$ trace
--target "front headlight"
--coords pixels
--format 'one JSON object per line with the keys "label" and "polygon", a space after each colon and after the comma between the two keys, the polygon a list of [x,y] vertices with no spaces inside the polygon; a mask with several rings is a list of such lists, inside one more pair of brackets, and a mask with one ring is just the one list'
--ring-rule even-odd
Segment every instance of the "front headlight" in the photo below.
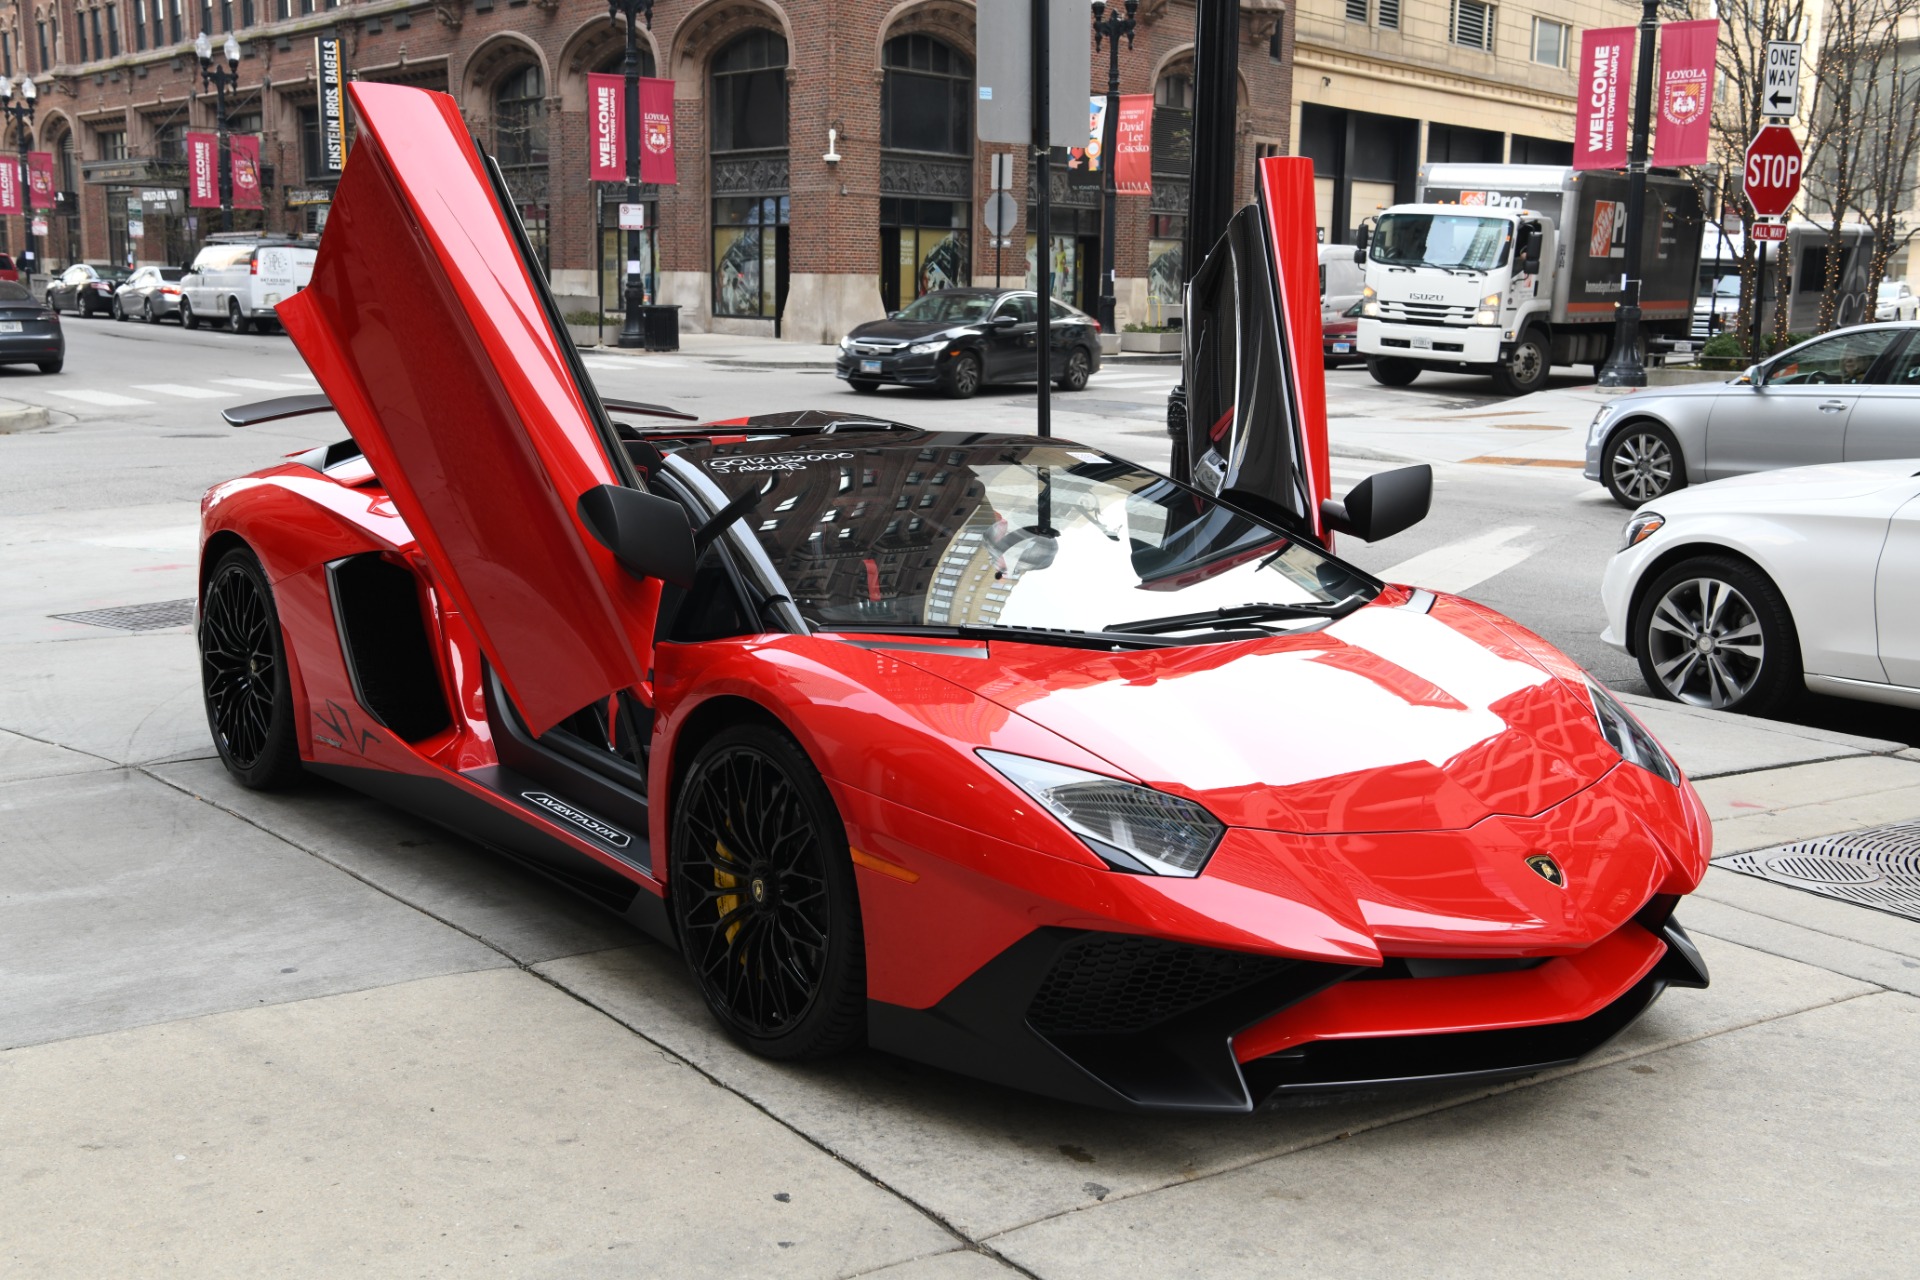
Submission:
{"label": "front headlight", "polygon": [[1676,786],[1680,780],[1680,770],[1660,745],[1630,713],[1601,685],[1590,681],[1587,685],[1602,735],[1625,761],[1638,766]]}
{"label": "front headlight", "polygon": [[1623,539],[1619,551],[1624,551],[1636,545],[1659,530],[1664,524],[1664,517],[1652,511],[1642,511],[1631,517],[1623,528]]}
{"label": "front headlight", "polygon": [[1498,316],[1495,310],[1483,309],[1476,312],[1473,319],[1473,324],[1481,326],[1492,326],[1498,324]]}
{"label": "front headlight", "polygon": [[841,350],[850,350],[854,344],[853,338],[849,335],[843,336],[839,343]]}
{"label": "front headlight", "polygon": [[978,755],[1048,811],[1115,870],[1183,877],[1197,877],[1224,834],[1224,825],[1196,803],[1129,782],[1023,756],[980,749]]}
{"label": "front headlight", "polygon": [[943,339],[912,344],[908,349],[911,354],[920,355],[929,355],[938,353],[946,345],[946,341]]}

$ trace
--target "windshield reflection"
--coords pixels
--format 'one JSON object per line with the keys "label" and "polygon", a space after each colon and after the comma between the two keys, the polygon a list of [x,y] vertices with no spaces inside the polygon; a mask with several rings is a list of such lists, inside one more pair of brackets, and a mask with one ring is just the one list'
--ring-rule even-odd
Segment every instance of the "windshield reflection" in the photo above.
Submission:
{"label": "windshield reflection", "polygon": [[1381,215],[1370,245],[1371,260],[1388,265],[1418,266],[1485,271],[1505,263],[1513,223],[1505,219],[1451,214],[1403,213]]}

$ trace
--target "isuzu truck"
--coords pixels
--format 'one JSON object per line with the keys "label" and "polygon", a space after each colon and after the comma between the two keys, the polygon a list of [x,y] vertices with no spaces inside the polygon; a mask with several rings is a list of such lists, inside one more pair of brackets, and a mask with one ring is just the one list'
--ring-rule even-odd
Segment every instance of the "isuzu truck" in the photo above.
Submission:
{"label": "isuzu truck", "polygon": [[[1502,394],[1515,395],[1541,389],[1553,366],[1602,365],[1610,352],[1625,275],[1627,178],[1619,173],[1552,166],[1433,164],[1419,170],[1415,203],[1391,206],[1359,228],[1364,280],[1357,344],[1376,382],[1407,386],[1424,367],[1490,373]],[[1642,338],[1688,338],[1703,227],[1699,194],[1683,177],[1649,174],[1644,215],[1645,269],[1642,302]]]}

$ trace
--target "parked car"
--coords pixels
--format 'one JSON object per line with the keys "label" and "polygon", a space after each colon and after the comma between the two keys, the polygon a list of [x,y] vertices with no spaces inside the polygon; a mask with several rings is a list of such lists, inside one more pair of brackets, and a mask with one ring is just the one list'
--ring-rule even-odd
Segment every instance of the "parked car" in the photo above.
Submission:
{"label": "parked car", "polygon": [[235,333],[248,333],[257,325],[277,324],[274,306],[306,286],[311,276],[316,252],[315,243],[291,240],[248,239],[212,242],[203,247],[180,282],[182,293],[179,310],[183,326],[196,329],[201,322],[224,323]]}
{"label": "parked car", "polygon": [[1364,284],[1364,269],[1356,259],[1357,246],[1349,244],[1323,245],[1318,248],[1320,300],[1323,323],[1338,320],[1348,309],[1360,303]]}
{"label": "parked car", "polygon": [[33,363],[44,373],[60,373],[64,360],[64,336],[58,315],[33,296],[25,285],[16,281],[0,281],[0,364]]}
{"label": "parked car", "polygon": [[1586,446],[1585,478],[1603,483],[1618,503],[1629,508],[1662,498],[1677,488],[1755,471],[1825,463],[1920,455],[1920,322],[1858,326],[1824,335],[1778,353],[1729,381],[1663,388],[1620,397],[1603,406],[1592,421]]}
{"label": "parked car", "polygon": [[0,252],[0,281],[18,281],[20,276],[19,268],[11,254]]}
{"label": "parked car", "polygon": [[114,291],[130,274],[126,269],[112,266],[98,267],[85,263],[74,263],[50,283],[45,294],[46,307],[52,311],[72,310],[83,316],[111,313]]}
{"label": "parked car", "polygon": [[1910,285],[1904,281],[1883,281],[1878,288],[1874,318],[1878,321],[1911,320],[1920,314],[1920,298],[1916,297]]}
{"label": "parked car", "polygon": [[1603,639],[1637,658],[1649,686],[1661,696],[1702,706],[1762,714],[1778,711],[1803,689],[1920,709],[1920,459],[1909,457],[1798,468],[1737,477],[1669,496],[1633,515],[1601,586],[1608,624]]}
{"label": "parked car", "polygon": [[[887,318],[859,326],[842,339],[835,373],[857,392],[872,392],[883,384],[937,387],[952,398],[970,398],[985,384],[1035,382],[1038,326],[1037,294],[1032,291],[958,288],[932,291]],[[1080,391],[1100,365],[1099,324],[1084,313],[1054,298],[1051,304],[1051,376],[1061,390]]]}
{"label": "parked car", "polygon": [[1329,369],[1350,363],[1364,363],[1364,357],[1357,354],[1355,345],[1361,303],[1356,299],[1348,308],[1328,319],[1324,310],[1322,314],[1323,365]]}
{"label": "parked car", "polygon": [[178,318],[182,291],[180,283],[186,270],[178,267],[147,266],[136,269],[114,292],[111,312],[116,321],[137,317],[152,325],[169,316]]}

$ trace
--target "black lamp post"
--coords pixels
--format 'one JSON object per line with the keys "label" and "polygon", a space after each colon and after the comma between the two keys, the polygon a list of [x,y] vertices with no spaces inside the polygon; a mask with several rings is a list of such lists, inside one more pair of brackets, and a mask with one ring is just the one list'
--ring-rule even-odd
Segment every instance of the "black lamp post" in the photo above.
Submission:
{"label": "black lamp post", "polygon": [[[623,124],[627,181],[626,203],[638,205],[641,198],[640,170],[639,53],[638,25],[643,21],[650,31],[654,0],[608,0],[610,17],[625,20]],[[621,348],[640,348],[646,345],[640,318],[644,295],[640,266],[641,232],[630,227],[626,234],[626,280],[623,323],[615,344]]]}
{"label": "black lamp post", "polygon": [[1115,332],[1116,312],[1115,279],[1117,196],[1115,165],[1119,84],[1119,42],[1123,35],[1130,50],[1133,46],[1139,0],[1124,0],[1124,15],[1114,0],[1092,0],[1092,26],[1096,52],[1105,38],[1109,51],[1109,73],[1101,143],[1103,204],[1102,227],[1102,269],[1100,291],[1096,304],[1096,317],[1105,333]]}
{"label": "black lamp post", "polygon": [[1631,150],[1629,162],[1625,252],[1627,273],[1617,316],[1613,348],[1597,379],[1602,387],[1646,387],[1648,378],[1639,352],[1644,242],[1643,231],[1659,0],[1642,0]]}
{"label": "black lamp post", "polygon": [[37,103],[37,87],[30,77],[22,77],[17,85],[7,77],[0,75],[0,109],[12,121],[18,144],[18,167],[17,186],[23,218],[24,238],[30,254],[39,266],[40,253],[33,249],[31,183],[29,171],[29,152],[31,144],[31,130]]}
{"label": "black lamp post", "polygon": [[232,196],[230,139],[228,123],[228,99],[239,79],[238,65],[241,58],[241,50],[234,37],[229,33],[222,51],[226,64],[224,68],[216,66],[207,32],[201,31],[195,39],[195,51],[200,63],[204,87],[215,91],[218,140],[218,186],[223,231],[232,231]]}

